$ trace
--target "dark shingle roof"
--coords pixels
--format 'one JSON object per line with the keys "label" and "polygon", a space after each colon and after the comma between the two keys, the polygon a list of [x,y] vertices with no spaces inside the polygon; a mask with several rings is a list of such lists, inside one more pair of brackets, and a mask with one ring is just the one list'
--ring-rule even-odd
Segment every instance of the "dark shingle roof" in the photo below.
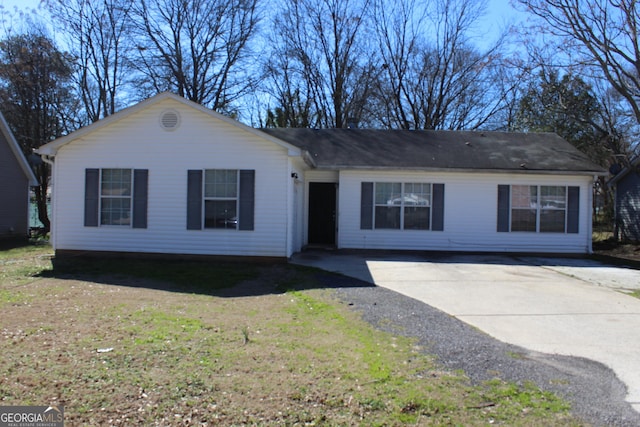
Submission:
{"label": "dark shingle roof", "polygon": [[394,169],[439,170],[444,169],[486,171],[525,171],[569,173],[604,174],[604,170],[592,162],[582,153],[555,133],[542,133],[475,132],[467,131],[428,131],[345,129],[324,129],[268,128],[261,131],[308,151],[319,169]]}

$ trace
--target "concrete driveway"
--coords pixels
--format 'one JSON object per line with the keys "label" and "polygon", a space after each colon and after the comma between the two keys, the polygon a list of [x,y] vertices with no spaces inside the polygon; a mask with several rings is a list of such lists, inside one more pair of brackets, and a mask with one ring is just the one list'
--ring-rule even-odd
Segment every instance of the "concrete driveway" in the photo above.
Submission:
{"label": "concrete driveway", "polygon": [[605,265],[591,260],[483,255],[460,255],[438,256],[407,254],[375,254],[311,251],[293,256],[292,263],[311,266],[357,278],[395,291],[435,307],[483,331],[501,341],[539,352],[583,357],[600,362],[610,367],[628,387],[627,401],[640,413],[640,299],[625,295],[624,290],[640,289],[640,271]]}

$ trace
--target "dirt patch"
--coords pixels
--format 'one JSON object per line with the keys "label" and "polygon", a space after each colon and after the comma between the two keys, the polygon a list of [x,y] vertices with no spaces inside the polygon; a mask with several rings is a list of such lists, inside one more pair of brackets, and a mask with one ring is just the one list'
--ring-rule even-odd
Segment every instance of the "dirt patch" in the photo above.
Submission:
{"label": "dirt patch", "polygon": [[605,240],[607,241],[594,242],[593,245],[594,254],[608,258],[612,261],[622,264],[626,263],[640,268],[640,243],[619,243],[612,240]]}

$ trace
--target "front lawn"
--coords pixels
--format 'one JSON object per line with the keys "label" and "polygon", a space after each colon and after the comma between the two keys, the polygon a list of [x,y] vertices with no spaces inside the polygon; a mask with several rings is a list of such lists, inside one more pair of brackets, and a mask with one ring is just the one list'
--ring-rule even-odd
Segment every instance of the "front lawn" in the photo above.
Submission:
{"label": "front lawn", "polygon": [[193,263],[150,261],[78,261],[52,269],[49,247],[37,246],[0,252],[0,362],[0,405],[64,405],[66,425],[364,425],[582,425],[568,414],[568,404],[530,384],[519,386],[495,380],[478,387],[471,386],[463,372],[446,372],[411,339],[389,335],[371,327],[326,289],[318,289],[314,271],[281,264]]}

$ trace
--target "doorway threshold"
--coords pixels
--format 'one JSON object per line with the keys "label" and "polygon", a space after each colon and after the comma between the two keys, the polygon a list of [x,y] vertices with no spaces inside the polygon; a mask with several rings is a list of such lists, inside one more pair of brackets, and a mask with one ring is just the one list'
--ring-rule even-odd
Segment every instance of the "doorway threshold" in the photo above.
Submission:
{"label": "doorway threshold", "polygon": [[338,249],[335,245],[325,244],[307,244],[309,245],[305,245],[302,249],[302,251],[311,250],[320,250],[333,251]]}

